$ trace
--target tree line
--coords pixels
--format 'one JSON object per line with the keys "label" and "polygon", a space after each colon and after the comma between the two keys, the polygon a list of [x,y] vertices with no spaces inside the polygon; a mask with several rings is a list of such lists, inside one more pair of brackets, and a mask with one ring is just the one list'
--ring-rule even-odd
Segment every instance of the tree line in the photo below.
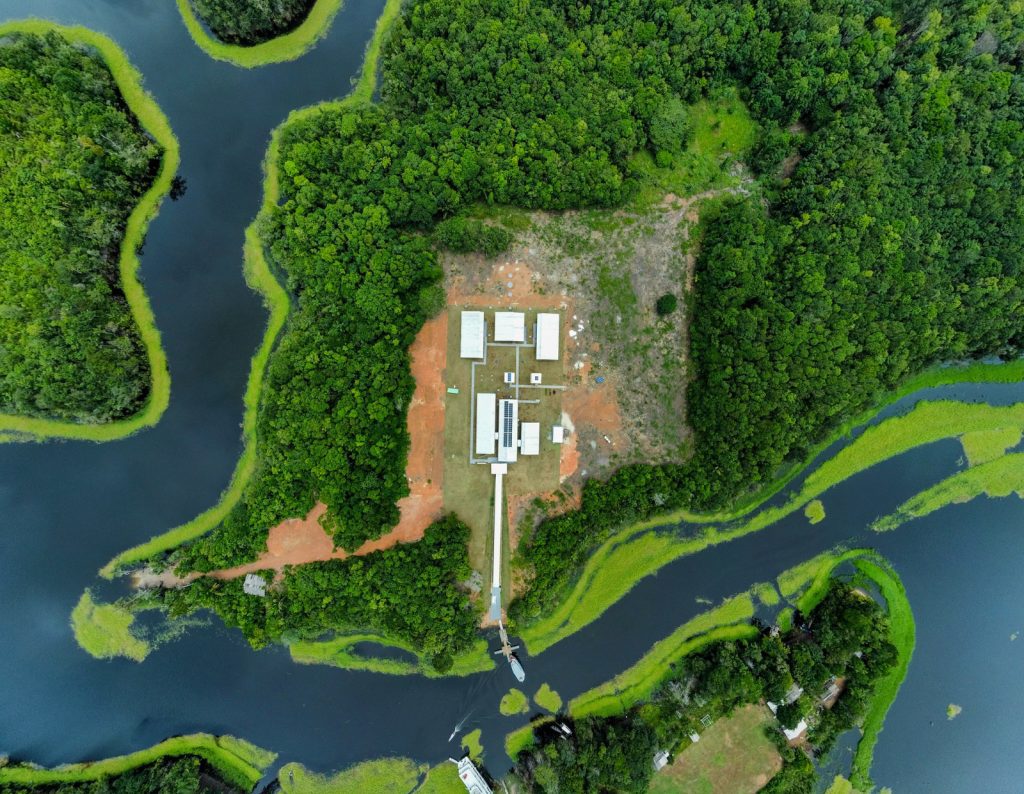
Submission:
{"label": "tree line", "polygon": [[186,756],[165,757],[151,763],[128,770],[122,773],[87,781],[38,784],[18,784],[0,783],[0,794],[97,794],[243,794],[243,790],[224,781],[213,767],[199,756]]}
{"label": "tree line", "polygon": [[17,34],[0,41],[0,227],[0,412],[89,423],[108,422],[137,412],[149,394],[150,372],[145,350],[121,287],[118,256],[128,217],[156,175],[161,151],[125,105],[113,76],[99,55],[50,32],[44,36]]}
{"label": "tree line", "polygon": [[299,26],[305,19],[316,0],[189,0],[194,10],[217,38],[226,43],[247,46],[259,44],[288,32]]}

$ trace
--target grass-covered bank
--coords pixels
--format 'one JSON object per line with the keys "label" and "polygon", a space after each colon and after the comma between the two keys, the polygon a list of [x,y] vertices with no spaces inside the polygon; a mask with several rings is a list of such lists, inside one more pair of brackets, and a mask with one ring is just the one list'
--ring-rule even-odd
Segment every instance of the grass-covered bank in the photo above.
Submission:
{"label": "grass-covered bank", "polygon": [[[296,641],[289,643],[288,647],[293,661],[304,664],[325,664],[347,669],[358,669],[387,674],[398,675],[421,674],[432,678],[438,675],[426,659],[409,644],[396,639],[367,633],[354,633],[323,640]],[[463,676],[486,671],[495,668],[494,659],[488,652],[485,640],[479,640],[472,647],[456,656],[446,675]],[[369,656],[356,652],[355,647],[361,643],[372,643],[388,648],[396,648],[417,657],[416,663],[399,659]]]}
{"label": "grass-covered bank", "polygon": [[160,763],[168,759],[189,756],[197,757],[208,763],[224,781],[238,790],[249,792],[261,779],[265,771],[275,759],[276,755],[235,737],[204,734],[193,734],[171,738],[149,748],[125,755],[94,762],[70,764],[50,769],[46,769],[27,764],[14,764],[0,767],[0,785],[18,785],[31,792],[36,787],[49,789],[64,784],[94,781],[103,786],[109,780],[146,766]]}
{"label": "grass-covered bank", "polygon": [[[291,112],[286,120],[273,131],[264,162],[263,202],[256,218],[245,231],[244,254],[244,271],[247,283],[262,296],[269,312],[268,322],[261,344],[253,358],[244,398],[242,432],[244,443],[243,451],[228,487],[216,505],[190,521],[122,552],[99,571],[104,578],[111,578],[126,567],[168,551],[204,535],[220,524],[235,506],[256,469],[256,433],[257,413],[265,379],[267,363],[287,319],[290,306],[289,297],[268,263],[260,233],[261,225],[280,201],[280,149],[283,130],[291,123],[319,112],[323,104]],[[370,101],[376,84],[381,44],[390,26],[400,11],[401,0],[388,0],[369,43],[359,81],[346,98],[327,105],[338,109]]]}
{"label": "grass-covered bank", "polygon": [[241,67],[250,68],[297,59],[314,46],[327,32],[333,20],[344,4],[344,0],[317,0],[301,24],[290,31],[264,42],[248,46],[222,42],[211,34],[195,12],[189,0],[176,0],[184,23],[194,41],[202,50],[215,59],[228,62]]}
{"label": "grass-covered bank", "polygon": [[324,775],[313,773],[296,763],[288,763],[279,770],[277,781],[283,794],[460,794],[466,790],[459,779],[455,765],[449,762],[443,762],[432,767],[424,764],[418,764],[406,758],[393,757],[364,761],[334,774]]}
{"label": "grass-covered bank", "polygon": [[162,149],[158,170],[152,182],[128,217],[119,247],[118,268],[121,288],[142,342],[150,373],[149,393],[140,411],[128,417],[101,424],[90,424],[6,414],[0,416],[0,437],[4,440],[42,440],[51,437],[100,441],[107,441],[123,437],[156,423],[169,403],[170,379],[167,364],[152,310],[138,277],[139,261],[137,253],[143,242],[147,226],[170,188],[179,164],[179,147],[168,120],[151,96],[143,89],[141,76],[130,63],[125,53],[110,39],[94,31],[78,26],[68,27],[42,20],[33,19],[0,24],[0,36],[26,34],[42,36],[55,34],[72,43],[82,45],[98,53],[113,77],[124,103],[143,128]]}
{"label": "grass-covered bank", "polygon": [[[1004,407],[949,401],[921,402],[905,414],[893,417],[871,426],[808,475],[799,489],[782,505],[763,510],[744,520],[728,523],[729,516],[700,516],[684,511],[644,521],[615,533],[591,555],[566,598],[542,618],[517,629],[533,654],[537,654],[591,622],[632,589],[638,581],[676,559],[766,528],[807,505],[840,482],[877,464],[915,448],[941,440],[971,434],[1002,431],[1024,426],[1024,403]],[[685,538],[672,531],[652,531],[671,520],[691,522],[693,531]],[[973,381],[976,376],[995,381],[992,365],[976,365],[959,371]],[[984,464],[962,474],[974,483],[995,469],[985,468],[996,464]],[[1021,362],[1013,362],[1002,372],[1015,382],[1022,369]],[[934,386],[938,377],[949,377],[949,367],[918,380]]]}
{"label": "grass-covered bank", "polygon": [[105,659],[124,657],[139,662],[143,661],[152,649],[150,643],[131,632],[135,617],[131,610],[119,604],[104,604],[95,602],[90,591],[86,590],[73,610],[71,616],[71,623],[76,642],[94,658]]}

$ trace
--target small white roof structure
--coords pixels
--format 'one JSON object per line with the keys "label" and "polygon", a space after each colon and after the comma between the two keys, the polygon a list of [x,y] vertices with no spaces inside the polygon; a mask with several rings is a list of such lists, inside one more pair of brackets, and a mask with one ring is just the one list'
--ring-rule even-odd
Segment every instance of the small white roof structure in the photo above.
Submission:
{"label": "small white roof structure", "polygon": [[513,463],[517,461],[518,455],[518,404],[515,400],[506,399],[499,401],[499,420],[498,433],[499,437],[498,452],[498,461],[504,463]]}
{"label": "small white roof structure", "polygon": [[801,719],[799,723],[792,729],[785,728],[785,726],[781,726],[787,741],[792,741],[802,735],[807,730],[808,726],[805,720]]}
{"label": "small white roof structure", "polygon": [[245,576],[243,583],[243,592],[247,594],[261,597],[265,597],[266,593],[266,580],[261,576],[256,574],[250,573]]}
{"label": "small white roof structure", "polygon": [[496,395],[492,393],[477,393],[476,398],[476,421],[475,454],[480,455],[493,455],[495,451],[496,433]]}
{"label": "small white roof structure", "polygon": [[461,318],[460,357],[471,359],[483,358],[484,354],[485,334],[484,312],[480,311],[461,311]]}
{"label": "small white roof structure", "polygon": [[534,372],[530,374],[530,383],[533,385],[538,385],[542,384],[542,373]]}
{"label": "small white roof structure", "polygon": [[564,439],[564,429],[561,425],[556,425],[552,427],[552,442],[559,444],[563,443]]}
{"label": "small white roof structure", "polygon": [[539,455],[540,424],[535,422],[525,422],[521,424],[521,454],[526,455]]}
{"label": "small white roof structure", "polygon": [[511,384],[515,383],[516,379],[516,373],[513,371],[508,371],[503,373],[503,382],[506,384]]}
{"label": "small white roof structure", "polygon": [[559,360],[559,339],[560,317],[555,313],[538,313],[537,319],[535,343],[536,359],[541,360]]}
{"label": "small white roof structure", "polygon": [[668,764],[669,754],[667,750],[660,750],[653,756],[653,767],[655,772],[659,771]]}
{"label": "small white roof structure", "polygon": [[492,475],[502,474],[503,475],[507,474],[507,464],[501,463],[491,463],[490,467]]}
{"label": "small white roof structure", "polygon": [[523,342],[525,338],[525,314],[518,312],[495,312],[495,342]]}
{"label": "small white roof structure", "polygon": [[459,777],[469,793],[470,794],[493,794],[492,790],[477,768],[469,757],[464,757],[457,762]]}

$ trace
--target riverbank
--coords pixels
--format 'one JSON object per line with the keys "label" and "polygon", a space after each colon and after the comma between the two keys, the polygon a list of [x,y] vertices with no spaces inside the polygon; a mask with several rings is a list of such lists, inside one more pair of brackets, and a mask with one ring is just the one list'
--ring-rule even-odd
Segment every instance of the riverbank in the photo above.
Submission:
{"label": "riverbank", "polygon": [[344,0],[317,0],[301,24],[293,30],[260,44],[245,46],[225,43],[216,38],[197,15],[188,0],[176,0],[183,22],[196,45],[214,59],[228,62],[240,67],[251,68],[298,59],[314,46],[327,32],[335,17],[344,4]]}
{"label": "riverbank", "polygon": [[[682,511],[645,521],[623,529],[604,542],[588,560],[568,596],[550,615],[517,630],[533,655],[541,652],[598,618],[643,579],[674,560],[766,528],[807,505],[844,480],[882,462],[919,447],[945,439],[1018,427],[1024,420],[1024,403],[1005,407],[941,400],[920,403],[905,414],[893,417],[865,429],[860,435],[807,475],[799,491],[780,506],[766,508],[742,523],[727,523],[728,516],[700,516]],[[959,370],[968,383],[991,372],[993,365],[981,364]],[[654,531],[679,517],[694,530],[687,537],[681,537],[677,528]],[[1024,368],[1021,362],[1014,362],[1002,375],[1017,381]],[[920,378],[934,385],[937,378],[950,378],[948,370],[940,370]],[[710,525],[721,520],[722,526]]]}
{"label": "riverbank", "polygon": [[126,567],[167,551],[202,536],[219,525],[238,502],[256,467],[256,422],[267,362],[288,318],[291,303],[288,294],[273,272],[266,258],[259,231],[262,223],[279,201],[279,156],[281,137],[285,128],[294,121],[316,113],[325,107],[343,108],[370,101],[376,86],[380,51],[384,37],[400,11],[400,0],[388,0],[368,45],[359,81],[347,97],[332,103],[325,103],[294,111],[273,131],[264,162],[263,201],[257,217],[245,230],[244,255],[244,272],[247,284],[261,296],[269,312],[268,322],[260,345],[252,360],[249,377],[243,399],[244,407],[242,425],[243,449],[228,487],[216,504],[190,521],[120,553],[100,570],[100,576],[111,579]]}
{"label": "riverbank", "polygon": [[169,193],[180,162],[179,144],[163,111],[142,85],[142,76],[131,64],[125,52],[106,36],[82,26],[64,26],[38,18],[0,24],[0,37],[18,33],[42,35],[56,33],[67,40],[95,50],[111,73],[125,103],[144,129],[162,148],[160,166],[155,178],[128,218],[119,250],[118,268],[122,289],[146,352],[151,375],[150,393],[141,410],[130,417],[103,424],[92,425],[0,413],[0,441],[41,441],[52,438],[59,438],[102,442],[119,439],[156,424],[168,406],[170,394],[170,375],[155,318],[147,296],[138,276],[140,262],[137,253],[142,246],[149,223],[155,216],[164,197]]}
{"label": "riverbank", "polygon": [[262,778],[265,771],[276,759],[276,755],[232,736],[216,736],[201,733],[174,737],[137,752],[93,762],[78,763],[47,769],[28,764],[17,764],[0,767],[0,785],[15,784],[31,788],[59,786],[65,783],[97,781],[170,758],[185,756],[196,756],[207,762],[223,777],[224,781],[245,791],[251,791]]}

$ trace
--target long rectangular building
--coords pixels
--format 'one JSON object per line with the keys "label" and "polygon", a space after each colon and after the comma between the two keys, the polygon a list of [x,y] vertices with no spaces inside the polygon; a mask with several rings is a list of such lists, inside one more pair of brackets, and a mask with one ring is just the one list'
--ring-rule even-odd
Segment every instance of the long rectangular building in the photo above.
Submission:
{"label": "long rectangular building", "polygon": [[519,426],[518,417],[518,404],[516,400],[504,399],[499,402],[499,420],[498,433],[499,437],[498,452],[498,461],[504,463],[513,463],[517,461],[518,455],[518,430]]}
{"label": "long rectangular building", "polygon": [[468,359],[479,359],[484,358],[485,330],[484,312],[480,311],[461,311],[461,318],[460,357]]}
{"label": "long rectangular building", "polygon": [[537,360],[558,360],[560,346],[559,342],[560,324],[560,316],[556,313],[538,313],[537,318],[535,344],[535,352]]}
{"label": "long rectangular building", "polygon": [[477,393],[476,398],[476,423],[475,454],[480,455],[493,455],[495,451],[496,405],[496,395],[492,393]]}

